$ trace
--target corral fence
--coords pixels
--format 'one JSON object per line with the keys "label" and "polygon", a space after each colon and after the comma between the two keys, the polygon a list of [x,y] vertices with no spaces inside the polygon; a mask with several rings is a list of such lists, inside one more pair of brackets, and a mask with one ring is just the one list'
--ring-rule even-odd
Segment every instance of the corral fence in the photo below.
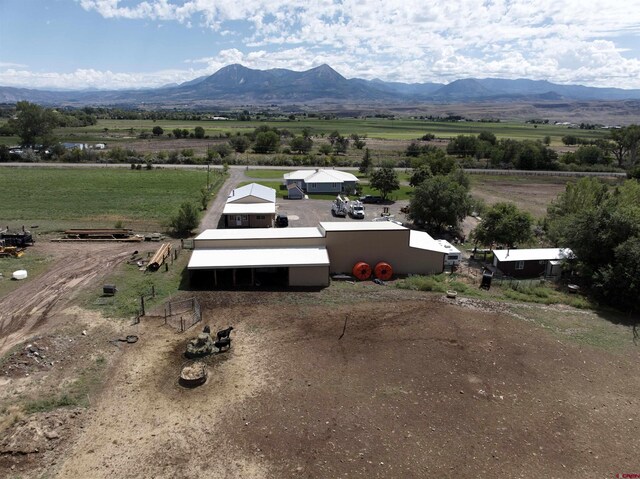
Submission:
{"label": "corral fence", "polygon": [[626,179],[627,174],[623,172],[591,172],[567,171],[519,170],[497,169],[463,168],[466,173],[477,175],[498,175],[521,176],[552,176],[575,177],[625,177]]}
{"label": "corral fence", "polygon": [[515,290],[518,290],[524,288],[533,288],[544,285],[548,282],[544,278],[526,279],[518,279],[507,277],[498,277],[494,276],[492,280],[493,285],[505,286]]}
{"label": "corral fence", "polygon": [[202,320],[201,306],[195,297],[187,299],[175,301],[170,301],[165,304],[165,309],[164,314],[165,324],[173,327],[182,333]]}

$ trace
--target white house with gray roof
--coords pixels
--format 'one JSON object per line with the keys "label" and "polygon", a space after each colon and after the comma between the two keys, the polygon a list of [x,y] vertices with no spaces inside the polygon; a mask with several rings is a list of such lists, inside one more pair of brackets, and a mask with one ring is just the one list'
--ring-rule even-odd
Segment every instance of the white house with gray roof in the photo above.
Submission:
{"label": "white house with gray roof", "polygon": [[354,175],[350,173],[331,169],[311,169],[307,170],[297,170],[283,175],[285,184],[288,190],[293,185],[297,185],[301,190],[308,194],[321,193],[351,193],[357,189],[358,178]]}

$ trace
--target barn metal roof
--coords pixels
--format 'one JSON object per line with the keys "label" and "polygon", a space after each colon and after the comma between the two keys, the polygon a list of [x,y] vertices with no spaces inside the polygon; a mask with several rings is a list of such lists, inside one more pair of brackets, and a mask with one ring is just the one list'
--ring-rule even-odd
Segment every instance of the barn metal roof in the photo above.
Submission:
{"label": "barn metal roof", "polygon": [[575,256],[570,248],[539,248],[537,249],[513,249],[493,250],[493,254],[500,262],[523,261],[563,260]]}
{"label": "barn metal roof", "polygon": [[320,228],[326,232],[353,231],[407,231],[406,227],[390,221],[381,221],[377,222],[371,221],[342,221],[340,222],[320,222]]}
{"label": "barn metal roof", "polygon": [[447,247],[439,241],[432,238],[428,233],[420,231],[411,230],[410,232],[409,247],[425,250],[433,251],[441,253],[452,253],[456,251],[452,251],[452,249]]}
{"label": "barn metal roof", "polygon": [[287,267],[322,266],[329,266],[329,257],[325,247],[306,247],[302,248],[233,248],[199,249],[194,250],[187,269],[219,269],[232,268]]}
{"label": "barn metal roof", "polygon": [[263,201],[275,203],[276,199],[276,190],[256,183],[252,183],[232,190],[227,199],[227,203],[232,203],[247,197],[252,196]]}
{"label": "barn metal roof", "polygon": [[321,238],[325,235],[316,227],[298,227],[294,228],[253,228],[231,229],[210,229],[206,230],[197,236],[194,240],[231,240],[236,239],[240,240],[245,239],[278,239],[301,238]]}

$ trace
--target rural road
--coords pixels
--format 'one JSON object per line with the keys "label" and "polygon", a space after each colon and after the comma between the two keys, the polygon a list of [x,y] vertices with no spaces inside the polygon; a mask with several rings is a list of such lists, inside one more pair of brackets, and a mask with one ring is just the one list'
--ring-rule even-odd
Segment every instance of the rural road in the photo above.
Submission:
{"label": "rural road", "polygon": [[[552,171],[520,170],[482,169],[465,169],[463,170],[468,174],[491,175],[532,176],[555,176],[578,177],[590,176],[595,177],[627,177],[626,173],[618,172],[596,172]],[[130,163],[64,163],[42,162],[35,163],[17,162],[11,162],[7,163],[0,163],[0,167],[17,167],[32,168],[43,167],[66,168],[125,168],[130,169]],[[167,169],[207,169],[207,164],[197,165],[167,164],[155,165],[156,168]],[[309,167],[305,168],[267,165],[266,166],[250,165],[251,170],[264,169],[293,170],[302,169],[311,169],[316,167]],[[247,165],[229,165],[230,171],[242,170],[246,170]],[[350,171],[356,171],[358,167],[340,167],[339,170]],[[216,168],[221,169],[222,165],[211,165],[211,168]],[[397,171],[404,171],[408,168],[396,168]]]}

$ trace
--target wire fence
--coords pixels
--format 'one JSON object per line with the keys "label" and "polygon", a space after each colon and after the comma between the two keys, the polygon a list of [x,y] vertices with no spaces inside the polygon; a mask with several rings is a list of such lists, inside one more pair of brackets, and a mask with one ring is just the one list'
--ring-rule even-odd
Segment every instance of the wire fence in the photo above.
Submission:
{"label": "wire fence", "polygon": [[202,320],[201,306],[195,297],[189,299],[174,301],[170,301],[165,304],[165,309],[164,313],[165,325],[169,325],[181,332],[185,331]]}

